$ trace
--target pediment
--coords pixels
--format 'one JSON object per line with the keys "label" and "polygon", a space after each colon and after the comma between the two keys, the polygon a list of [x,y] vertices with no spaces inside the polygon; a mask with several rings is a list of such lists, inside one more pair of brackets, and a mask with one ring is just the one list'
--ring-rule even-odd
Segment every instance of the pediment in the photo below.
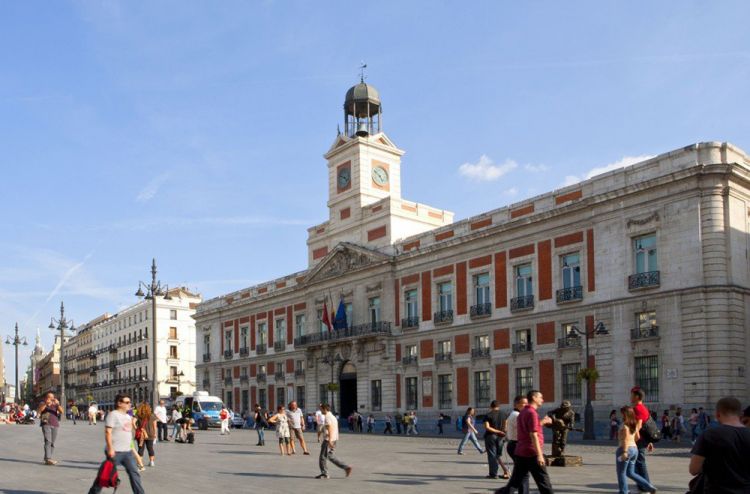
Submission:
{"label": "pediment", "polygon": [[348,242],[343,242],[337,245],[326,257],[325,256],[306,278],[306,283],[319,281],[344,275],[344,274],[362,269],[390,260],[392,256]]}

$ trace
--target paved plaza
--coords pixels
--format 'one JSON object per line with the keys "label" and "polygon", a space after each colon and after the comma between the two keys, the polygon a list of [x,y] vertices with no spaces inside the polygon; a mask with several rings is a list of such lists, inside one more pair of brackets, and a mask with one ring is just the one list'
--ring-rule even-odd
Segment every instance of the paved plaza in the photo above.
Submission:
{"label": "paved plaza", "polygon": [[[168,443],[157,444],[156,468],[148,468],[142,475],[146,491],[153,493],[206,493],[263,491],[277,493],[304,493],[321,484],[330,492],[363,494],[381,492],[430,493],[488,493],[504,482],[482,478],[487,474],[485,457],[467,447],[464,457],[456,455],[457,439],[428,437],[389,437],[361,434],[343,434],[338,449],[339,456],[355,468],[351,478],[346,479],[342,470],[332,467],[330,480],[316,480],[318,444],[314,434],[307,434],[312,456],[280,457],[273,432],[267,434],[267,446],[255,447],[256,437],[255,431],[237,430],[228,436],[220,436],[217,430],[196,433],[196,445]],[[66,423],[61,428],[55,453],[61,464],[51,467],[42,465],[42,435],[38,426],[0,426],[0,494],[85,493],[92,482],[103,453],[103,426],[74,425]],[[585,467],[550,468],[554,488],[560,493],[617,492],[612,445],[601,443],[594,445],[571,444],[569,453],[584,455]],[[688,445],[665,444],[660,446],[649,461],[652,478],[661,492],[685,493],[687,484]],[[124,474],[119,492],[131,492],[127,478]]]}

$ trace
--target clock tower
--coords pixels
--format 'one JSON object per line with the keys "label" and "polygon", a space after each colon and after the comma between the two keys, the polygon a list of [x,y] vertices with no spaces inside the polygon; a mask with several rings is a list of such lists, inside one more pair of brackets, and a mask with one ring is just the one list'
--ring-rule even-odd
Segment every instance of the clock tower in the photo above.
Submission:
{"label": "clock tower", "polygon": [[362,80],[347,91],[344,104],[344,132],[339,132],[333,144],[324,156],[327,160],[329,189],[329,220],[309,229],[308,241],[310,265],[316,264],[340,242],[348,242],[387,251],[393,243],[401,238],[452,223],[453,213],[401,199],[401,157],[406,153],[394,144],[382,130],[382,105],[378,91]]}

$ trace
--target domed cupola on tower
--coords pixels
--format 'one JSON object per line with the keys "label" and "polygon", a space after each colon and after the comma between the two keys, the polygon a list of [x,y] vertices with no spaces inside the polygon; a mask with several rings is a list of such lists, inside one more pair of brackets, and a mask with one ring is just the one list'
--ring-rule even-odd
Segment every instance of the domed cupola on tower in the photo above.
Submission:
{"label": "domed cupola on tower", "polygon": [[382,132],[382,106],[378,91],[371,85],[364,82],[362,77],[360,83],[352,87],[347,91],[344,104],[345,130],[347,137],[353,137],[355,136],[364,137]]}

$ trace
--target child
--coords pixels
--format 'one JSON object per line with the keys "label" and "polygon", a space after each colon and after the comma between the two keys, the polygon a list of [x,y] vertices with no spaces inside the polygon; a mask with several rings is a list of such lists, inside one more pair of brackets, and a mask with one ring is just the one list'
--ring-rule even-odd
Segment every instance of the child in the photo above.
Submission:
{"label": "child", "polygon": [[291,451],[289,447],[290,439],[290,430],[287,416],[284,410],[285,406],[277,406],[277,413],[267,421],[271,424],[276,424],[276,432],[279,443],[280,454],[283,456],[286,455],[291,455]]}

